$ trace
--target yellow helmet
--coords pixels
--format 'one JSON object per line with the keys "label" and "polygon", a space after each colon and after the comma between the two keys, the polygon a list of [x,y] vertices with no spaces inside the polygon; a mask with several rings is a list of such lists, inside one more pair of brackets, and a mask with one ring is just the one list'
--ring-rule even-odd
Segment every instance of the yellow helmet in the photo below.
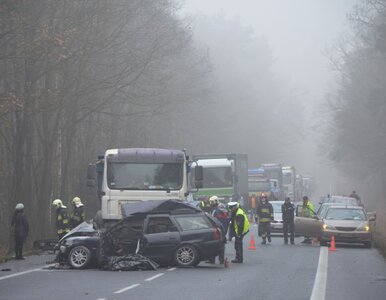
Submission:
{"label": "yellow helmet", "polygon": [[80,198],[78,197],[74,197],[72,200],[72,202],[76,207],[83,206],[83,205]]}
{"label": "yellow helmet", "polygon": [[63,204],[61,200],[59,199],[55,199],[52,203],[52,205],[56,208],[63,207]]}

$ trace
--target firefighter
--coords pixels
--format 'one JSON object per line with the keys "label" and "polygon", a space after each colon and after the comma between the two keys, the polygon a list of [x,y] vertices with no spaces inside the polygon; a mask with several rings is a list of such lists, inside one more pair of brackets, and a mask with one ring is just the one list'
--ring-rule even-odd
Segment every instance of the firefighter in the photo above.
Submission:
{"label": "firefighter", "polygon": [[85,218],[84,206],[79,197],[74,197],[72,201],[73,207],[73,211],[70,218],[71,228],[75,228],[76,227],[83,222],[84,222]]}
{"label": "firefighter", "polygon": [[230,262],[235,263],[243,263],[243,238],[249,231],[249,227],[250,225],[246,213],[240,208],[240,204],[237,202],[228,202],[228,208],[231,213],[231,231],[233,231],[233,236],[235,236],[235,241],[234,248],[235,246],[236,255],[235,259]]}
{"label": "firefighter", "polygon": [[283,228],[284,243],[288,245],[288,231],[290,234],[290,242],[292,246],[294,243],[294,210],[295,210],[294,206],[290,201],[290,197],[286,197],[284,203],[281,207],[282,212]]}
{"label": "firefighter", "polygon": [[63,205],[62,201],[59,199],[55,199],[52,203],[53,206],[56,210],[56,227],[57,233],[59,240],[70,231],[70,225],[68,216],[67,207]]}
{"label": "firefighter", "polygon": [[23,250],[23,245],[28,235],[29,229],[29,225],[26,217],[24,213],[24,206],[22,203],[18,203],[15,208],[15,209],[12,220],[11,226],[12,226],[14,230],[15,248],[15,259],[19,260],[23,260],[25,259],[22,254]]}
{"label": "firefighter", "polygon": [[271,230],[270,226],[271,226],[270,222],[274,219],[273,207],[272,206],[269,202],[267,196],[263,193],[261,196],[261,202],[257,209],[256,213],[258,217],[259,223],[258,231],[260,236],[262,237],[262,245],[266,244],[266,240],[268,239],[269,244],[271,241]]}
{"label": "firefighter", "polygon": [[210,199],[206,196],[204,196],[201,201],[199,206],[201,209],[203,211],[210,214],[211,212],[211,206],[209,200]]}

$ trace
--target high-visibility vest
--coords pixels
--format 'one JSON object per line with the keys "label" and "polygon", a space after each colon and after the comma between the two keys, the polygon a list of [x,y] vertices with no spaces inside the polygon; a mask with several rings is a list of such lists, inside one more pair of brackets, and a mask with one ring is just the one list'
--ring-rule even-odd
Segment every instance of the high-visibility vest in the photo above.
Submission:
{"label": "high-visibility vest", "polygon": [[[239,215],[243,215],[244,219],[244,226],[242,234],[244,235],[245,234],[249,231],[250,224],[247,217],[246,213],[240,208],[238,208],[238,210],[236,212],[236,218]],[[237,223],[235,217],[234,224],[234,230],[237,236],[238,235],[239,235]]]}

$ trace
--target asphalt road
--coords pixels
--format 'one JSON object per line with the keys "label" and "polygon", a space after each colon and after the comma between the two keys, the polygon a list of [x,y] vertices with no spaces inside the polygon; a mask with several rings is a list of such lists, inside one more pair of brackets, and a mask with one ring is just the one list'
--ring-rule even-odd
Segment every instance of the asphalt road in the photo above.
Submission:
{"label": "asphalt road", "polygon": [[[161,268],[156,271],[136,271],[120,272],[102,271],[94,269],[84,270],[52,270],[43,268],[53,256],[32,256],[23,261],[10,261],[0,265],[0,288],[0,299],[90,299],[94,300],[109,299],[139,299],[143,300],[154,299],[182,299],[186,300],[195,299],[246,299],[287,299],[326,299],[330,300],[341,299],[384,299],[386,294],[386,262],[376,249],[368,249],[352,246],[338,246],[336,251],[328,251],[327,247],[300,244],[301,238],[296,238],[296,246],[284,245],[282,237],[275,237],[270,245],[262,246],[256,236],[256,227],[252,231],[256,240],[257,250],[248,250],[250,235],[244,239],[244,264],[230,264],[229,268],[202,263],[197,268]],[[226,256],[231,260],[234,256],[233,243],[229,242],[226,249]]]}

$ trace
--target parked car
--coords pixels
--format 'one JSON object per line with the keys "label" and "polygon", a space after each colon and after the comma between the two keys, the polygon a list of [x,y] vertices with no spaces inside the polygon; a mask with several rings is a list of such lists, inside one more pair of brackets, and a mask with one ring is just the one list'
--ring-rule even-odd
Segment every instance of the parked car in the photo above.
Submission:
{"label": "parked car", "polygon": [[326,210],[323,216],[317,214],[313,217],[301,217],[297,212],[295,219],[295,234],[311,237],[318,237],[322,246],[330,242],[332,236],[334,236],[337,243],[360,243],[365,245],[363,246],[370,248],[372,244],[372,234],[369,222],[375,219],[368,217],[364,208],[359,206],[335,205],[327,205]]}
{"label": "parked car", "polygon": [[[161,201],[146,201],[143,211],[141,211],[141,204],[128,204],[129,208],[137,207],[135,212],[128,215],[110,228],[103,230],[94,230],[92,222],[84,222],[61,239],[56,247],[59,251],[58,260],[68,262],[74,269],[81,269],[92,265],[99,266],[103,263],[104,257],[115,256],[123,256],[138,253],[162,265],[194,266],[198,265],[200,261],[207,260],[219,255],[224,249],[224,235],[221,227],[211,216],[188,204],[173,200]],[[178,202],[178,208],[173,206]]]}
{"label": "parked car", "polygon": [[274,219],[275,220],[271,221],[271,233],[283,233],[283,223],[281,206],[284,204],[284,201],[270,201],[270,202],[273,207],[274,215]]}

